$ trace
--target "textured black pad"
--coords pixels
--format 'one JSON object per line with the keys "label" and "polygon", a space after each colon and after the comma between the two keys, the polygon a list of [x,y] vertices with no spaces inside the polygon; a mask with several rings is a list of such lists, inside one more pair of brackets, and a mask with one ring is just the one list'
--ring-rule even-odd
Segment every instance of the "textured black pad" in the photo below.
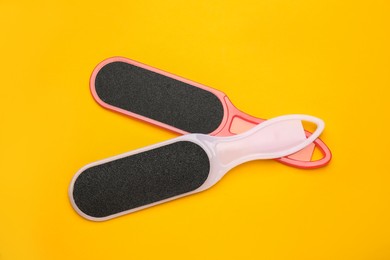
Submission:
{"label": "textured black pad", "polygon": [[202,133],[207,134],[216,130],[221,123],[223,118],[223,107],[220,100],[212,93],[202,89],[157,73],[123,62],[112,62],[101,68],[96,77],[95,82],[95,86],[96,92],[100,99],[108,104],[155,120],[191,133]]}
{"label": "textured black pad", "polygon": [[188,141],[180,141],[168,145],[92,167],[87,169],[79,175],[74,184],[73,193],[73,197],[74,201],[80,210],[86,214],[93,217],[105,217],[117,213],[125,211],[192,191],[199,187],[204,183],[208,176],[210,168],[209,158],[204,150],[196,144]]}

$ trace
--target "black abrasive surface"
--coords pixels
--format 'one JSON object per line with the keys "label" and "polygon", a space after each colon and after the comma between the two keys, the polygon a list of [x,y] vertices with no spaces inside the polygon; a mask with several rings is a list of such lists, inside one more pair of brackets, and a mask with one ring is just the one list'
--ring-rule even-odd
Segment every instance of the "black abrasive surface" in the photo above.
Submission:
{"label": "black abrasive surface", "polygon": [[209,175],[210,166],[209,159],[205,151],[201,147],[194,143],[187,141],[180,141],[168,145],[92,167],[87,169],[79,175],[74,184],[73,194],[73,198],[76,204],[81,211],[90,216],[100,218],[135,208],[195,190],[203,184]]}
{"label": "black abrasive surface", "polygon": [[202,89],[177,80],[142,68],[123,62],[112,62],[101,68],[96,77],[95,82],[95,86],[96,92],[100,99],[108,104],[155,120],[170,125],[187,132],[208,134],[216,130],[222,121],[223,117],[223,107],[220,100],[212,93]]}

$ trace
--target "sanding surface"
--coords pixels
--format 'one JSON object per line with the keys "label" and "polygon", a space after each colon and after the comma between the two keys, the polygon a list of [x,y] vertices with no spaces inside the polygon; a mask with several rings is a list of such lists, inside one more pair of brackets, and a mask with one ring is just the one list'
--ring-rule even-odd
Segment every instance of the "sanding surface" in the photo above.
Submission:
{"label": "sanding surface", "polygon": [[96,77],[95,82],[95,86],[96,92],[100,99],[108,104],[158,121],[191,133],[210,133],[217,129],[221,123],[223,118],[223,107],[220,100],[212,93],[177,80],[142,68],[123,62],[112,62],[101,68]]}
{"label": "sanding surface", "polygon": [[195,143],[186,141],[180,141],[174,143],[141,153],[119,159],[95,166],[87,169],[79,175],[74,185],[73,196],[75,202],[81,211],[90,216],[99,218],[104,217],[165,199],[192,191],[199,187],[204,183],[208,176],[210,167],[209,159],[205,151]]}

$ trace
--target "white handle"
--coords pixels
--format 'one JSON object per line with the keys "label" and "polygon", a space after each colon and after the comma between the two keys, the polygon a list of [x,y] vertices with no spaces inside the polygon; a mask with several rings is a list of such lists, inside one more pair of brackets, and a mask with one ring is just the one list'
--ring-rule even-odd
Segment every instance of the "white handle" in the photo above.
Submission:
{"label": "white handle", "polygon": [[[324,129],[325,124],[321,119],[307,115],[287,115],[274,118],[262,123],[248,131],[242,134],[226,138],[220,138],[216,139],[213,145],[215,152],[215,156],[222,166],[230,169],[246,161],[262,159],[272,159],[287,156],[299,151],[309,145],[317,138],[318,138]],[[307,138],[302,125],[302,121],[307,121],[316,124],[317,128],[312,135]]]}

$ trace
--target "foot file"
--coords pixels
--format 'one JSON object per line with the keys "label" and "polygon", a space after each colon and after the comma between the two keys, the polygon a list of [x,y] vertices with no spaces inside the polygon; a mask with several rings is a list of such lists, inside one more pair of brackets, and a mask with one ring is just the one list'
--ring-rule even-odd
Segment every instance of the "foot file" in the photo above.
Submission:
{"label": "foot file", "polygon": [[[181,197],[208,189],[222,178],[229,170],[238,165],[251,160],[279,158],[296,152],[306,147],[316,139],[324,129],[323,121],[314,117],[303,115],[289,115],[275,118],[258,125],[244,133],[235,136],[225,137],[218,137],[201,134],[188,134],[157,144],[120,155],[87,165],[78,171],[72,180],[69,190],[69,194],[72,206],[82,216],[93,221],[101,221],[109,219]],[[317,125],[315,132],[306,139],[301,120],[309,121]]]}
{"label": "foot file", "polygon": [[[201,133],[216,136],[229,136],[241,133],[264,121],[239,111],[230,101],[224,93],[197,83],[163,71],[126,58],[116,57],[105,60],[94,69],[90,82],[91,91],[95,100],[104,107],[127,115],[165,128],[180,133]],[[277,160],[288,165],[301,168],[317,168],[325,165],[331,160],[331,153],[327,146],[318,138],[314,143],[302,150],[288,157],[278,158]],[[322,154],[321,160],[310,161],[315,145]],[[307,137],[311,134],[306,132]]]}

